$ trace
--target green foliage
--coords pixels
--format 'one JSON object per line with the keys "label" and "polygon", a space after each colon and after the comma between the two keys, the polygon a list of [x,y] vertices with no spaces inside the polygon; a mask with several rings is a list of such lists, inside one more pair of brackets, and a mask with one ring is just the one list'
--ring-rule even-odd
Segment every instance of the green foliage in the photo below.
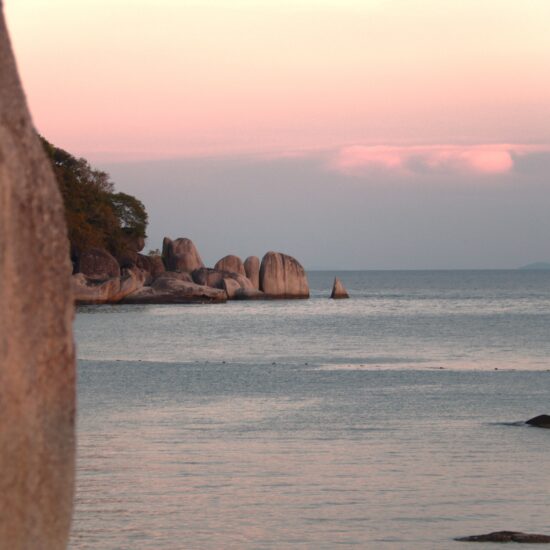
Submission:
{"label": "green foliage", "polygon": [[129,250],[136,250],[138,241],[145,238],[148,219],[144,206],[139,200],[128,194],[114,192],[114,185],[107,173],[93,169],[84,158],[76,158],[69,153],[56,147],[43,138],[41,139],[45,150],[52,162],[64,203],[69,238],[71,245],[71,256],[76,257],[80,252],[94,247],[107,249],[116,257],[123,255]]}

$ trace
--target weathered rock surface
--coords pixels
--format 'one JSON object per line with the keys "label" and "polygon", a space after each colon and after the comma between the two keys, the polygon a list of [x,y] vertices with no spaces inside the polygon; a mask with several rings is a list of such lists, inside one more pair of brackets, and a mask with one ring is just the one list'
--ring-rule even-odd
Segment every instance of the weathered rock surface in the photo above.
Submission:
{"label": "weathered rock surface", "polygon": [[136,267],[142,270],[147,274],[145,282],[146,285],[150,285],[156,278],[165,272],[164,264],[160,256],[149,256],[138,254],[136,262]]}
{"label": "weathered rock surface", "polygon": [[536,427],[538,427],[550,429],[550,415],[543,414],[530,419],[526,421],[526,424]]}
{"label": "weathered rock surface", "polygon": [[121,271],[119,263],[110,253],[103,249],[93,248],[81,253],[78,259],[77,267],[77,271],[84,274],[87,278],[104,281],[113,278],[120,277]]}
{"label": "weathered rock surface", "polygon": [[264,255],[261,263],[260,272],[260,290],[264,292],[267,298],[309,298],[309,287],[307,277],[305,271],[299,262],[292,257],[285,254],[270,251]]}
{"label": "weathered rock surface", "polygon": [[260,264],[260,259],[256,256],[249,256],[244,263],[244,267],[247,278],[251,281],[252,284],[255,289],[259,290],[260,286],[259,280]]}
{"label": "weathered rock surface", "polygon": [[228,299],[234,299],[236,294],[242,288],[239,284],[235,279],[229,278],[224,278],[222,282],[223,284],[223,288],[227,295]]}
{"label": "weathered rock surface", "polygon": [[202,268],[194,271],[192,274],[193,281],[197,284],[222,289],[224,288],[224,278],[233,279],[238,282],[239,286],[242,288],[247,288],[252,289],[254,288],[250,280],[246,277],[240,274],[226,271],[221,271],[209,268]]}
{"label": "weathered rock surface", "polygon": [[339,278],[335,277],[332,290],[331,297],[333,299],[345,299],[349,298],[349,295],[343,284]]}
{"label": "weathered rock surface", "polygon": [[227,301],[227,296],[225,291],[204,286],[199,285],[178,279],[167,277],[160,277],[149,287],[143,287],[135,292],[126,296],[122,303],[135,304],[200,303],[221,303]]}
{"label": "weathered rock surface", "polygon": [[543,543],[550,544],[550,536],[538,534],[529,534],[520,532],[508,531],[499,531],[486,534],[470,536],[455,539],[455,540],[465,542],[497,542],[506,543],[510,542],[539,544]]}
{"label": "weathered rock surface", "polygon": [[3,15],[0,9],[0,381],[0,549],[61,549],[67,546],[72,509],[75,448],[75,365],[72,333],[73,303],[70,288],[71,267],[64,218],[64,209],[55,179],[33,126],[19,81]]}
{"label": "weathered rock surface", "polygon": [[178,238],[173,241],[166,236],[163,241],[163,245],[162,256],[166,269],[170,271],[180,271],[190,273],[197,269],[204,267],[204,264],[195,246],[191,240],[187,238]]}
{"label": "weathered rock surface", "polygon": [[143,286],[146,279],[146,273],[138,269],[129,269],[123,271],[123,276],[109,279],[106,281],[98,281],[87,277],[81,273],[73,275],[72,280],[72,286],[75,302],[79,304],[91,304],[116,303],[122,300],[126,296],[134,292]]}
{"label": "weathered rock surface", "polygon": [[194,282],[192,278],[191,274],[184,272],[179,272],[168,271],[161,273],[157,278],[156,276],[155,281],[162,279],[175,279],[183,281],[192,283]]}
{"label": "weathered rock surface", "polygon": [[245,277],[247,276],[245,270],[244,265],[242,261],[238,256],[232,255],[227,255],[221,259],[215,264],[214,269],[220,271],[225,271],[239,274]]}

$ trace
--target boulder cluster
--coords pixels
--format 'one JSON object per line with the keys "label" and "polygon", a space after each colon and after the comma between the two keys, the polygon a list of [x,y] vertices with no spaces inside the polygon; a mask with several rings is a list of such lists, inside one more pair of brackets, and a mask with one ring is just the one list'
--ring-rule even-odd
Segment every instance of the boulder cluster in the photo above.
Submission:
{"label": "boulder cluster", "polygon": [[91,249],[81,255],[72,280],[73,290],[77,303],[111,303],[154,304],[177,303],[219,303],[231,300],[309,298],[309,287],[305,270],[297,260],[290,256],[277,252],[266,252],[261,262],[257,256],[249,256],[244,262],[236,255],[226,255],[211,268],[205,266],[194,243],[189,238],[164,238],[161,256],[147,256],[139,253],[133,263],[122,267],[116,259],[103,249]]}

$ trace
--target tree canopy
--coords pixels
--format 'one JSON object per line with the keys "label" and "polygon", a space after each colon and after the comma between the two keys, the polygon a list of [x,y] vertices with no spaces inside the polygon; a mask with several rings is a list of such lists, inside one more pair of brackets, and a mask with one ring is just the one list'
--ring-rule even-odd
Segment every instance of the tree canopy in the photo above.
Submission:
{"label": "tree canopy", "polygon": [[137,243],[146,238],[146,232],[148,217],[143,203],[133,196],[120,192],[116,193],[109,175],[105,172],[92,168],[86,159],[76,157],[41,138],[45,150],[51,161],[64,202],[68,234],[71,245],[71,255],[76,258],[82,252],[91,248],[104,248],[118,258],[124,255],[129,250],[140,248]]}

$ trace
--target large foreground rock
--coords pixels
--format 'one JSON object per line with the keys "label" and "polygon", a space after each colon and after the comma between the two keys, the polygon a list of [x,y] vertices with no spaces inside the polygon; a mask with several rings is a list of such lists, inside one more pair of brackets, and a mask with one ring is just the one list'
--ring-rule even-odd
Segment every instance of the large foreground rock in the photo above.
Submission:
{"label": "large foreground rock", "polygon": [[225,291],[204,286],[199,285],[178,279],[166,277],[161,277],[154,282],[152,286],[144,287],[125,297],[122,303],[133,304],[171,304],[206,303],[223,303],[228,299]]}
{"label": "large foreground rock", "polygon": [[215,264],[214,269],[220,271],[225,271],[239,274],[245,277],[247,276],[245,270],[244,265],[242,261],[238,256],[232,255],[227,255],[221,259]]}
{"label": "large foreground rock", "polygon": [[543,414],[536,417],[530,419],[526,421],[526,424],[536,427],[538,427],[550,429],[550,415]]}
{"label": "large foreground rock", "polygon": [[260,286],[259,280],[260,264],[260,259],[256,256],[250,256],[246,258],[244,263],[244,267],[247,278],[251,281],[252,284],[255,289],[259,290]]}
{"label": "large foreground rock", "polygon": [[71,519],[74,477],[75,439],[75,366],[72,333],[73,307],[70,285],[71,270],[63,206],[56,181],[31,121],[18,77],[2,13],[0,14],[0,549],[60,549],[66,547]]}
{"label": "large foreground rock", "polygon": [[486,534],[469,536],[455,539],[455,540],[465,542],[495,542],[506,543],[510,542],[540,544],[550,544],[550,536],[538,534],[533,534],[511,531],[499,531]]}
{"label": "large foreground rock", "polygon": [[187,238],[179,238],[173,241],[166,236],[163,241],[163,246],[162,257],[167,270],[174,271],[180,271],[190,273],[197,269],[204,267],[204,264],[195,246],[191,240]]}
{"label": "large foreground rock", "polygon": [[307,277],[303,268],[297,260],[290,256],[280,253],[270,251],[264,255],[261,263],[260,272],[260,290],[264,292],[268,298],[309,298],[309,287]]}
{"label": "large foreground rock", "polygon": [[116,303],[120,302],[125,296],[134,292],[143,286],[146,279],[146,273],[138,269],[129,269],[124,271],[122,277],[113,278],[102,282],[91,279],[80,273],[72,276],[72,286],[75,302],[79,304],[93,304]]}
{"label": "large foreground rock", "polygon": [[105,280],[117,277],[120,277],[121,271],[119,263],[110,253],[103,249],[97,248],[92,248],[81,253],[78,259],[77,266],[77,271],[84,274],[88,278],[96,280]]}
{"label": "large foreground rock", "polygon": [[349,295],[343,284],[339,278],[335,277],[332,290],[331,297],[333,299],[348,299]]}

